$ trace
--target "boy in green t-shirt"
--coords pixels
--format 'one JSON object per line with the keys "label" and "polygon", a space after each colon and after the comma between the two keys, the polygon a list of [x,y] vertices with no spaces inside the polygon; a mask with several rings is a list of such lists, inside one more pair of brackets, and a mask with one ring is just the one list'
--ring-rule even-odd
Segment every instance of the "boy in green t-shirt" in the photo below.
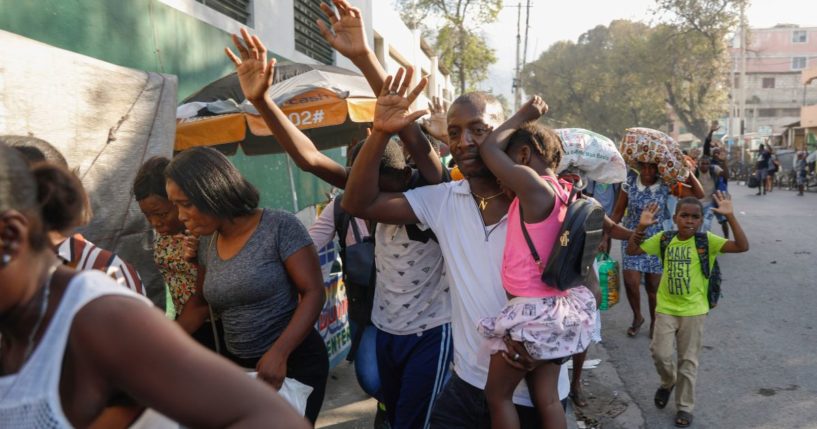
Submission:
{"label": "boy in green t-shirt", "polygon": [[[709,281],[702,270],[695,237],[703,221],[703,207],[699,200],[689,196],[678,202],[673,220],[678,227],[677,235],[670,241],[662,256],[661,245],[662,232],[644,240],[644,231],[655,222],[654,218],[659,209],[657,205],[648,206],[642,213],[638,226],[630,238],[626,251],[628,255],[648,254],[662,257],[663,272],[657,296],[656,318],[655,327],[650,348],[661,383],[655,395],[655,403],[658,408],[664,408],[673,389],[677,383],[675,427],[688,427],[693,421],[694,389],[705,318],[710,308],[708,297]],[[734,233],[734,241],[706,232],[710,269],[719,253],[740,253],[749,250],[749,243],[734,214],[731,198],[718,191],[714,196],[717,206],[713,211],[725,216]],[[678,365],[673,358],[673,342],[677,343]]]}

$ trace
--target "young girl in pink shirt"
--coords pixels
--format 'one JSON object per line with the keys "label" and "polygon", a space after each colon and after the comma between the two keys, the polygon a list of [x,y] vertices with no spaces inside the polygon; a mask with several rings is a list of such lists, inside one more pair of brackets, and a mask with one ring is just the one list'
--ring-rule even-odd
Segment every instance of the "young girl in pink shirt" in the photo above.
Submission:
{"label": "young girl in pink shirt", "polygon": [[535,262],[522,232],[521,217],[542,261],[547,261],[566,214],[570,184],[557,179],[554,171],[562,156],[561,140],[550,130],[534,122],[548,109],[540,97],[535,97],[495,131],[480,147],[481,158],[507,191],[515,195],[508,212],[508,229],[502,267],[502,278],[509,302],[497,316],[481,320],[477,329],[486,337],[492,353],[485,392],[493,428],[519,428],[519,420],[511,399],[514,389],[524,379],[528,382],[534,405],[540,415],[541,425],[550,429],[566,428],[565,415],[559,399],[557,388],[560,365],[574,354],[587,349],[595,319],[596,304],[593,294],[583,286],[561,291],[556,286],[543,283],[541,279],[542,268]]}

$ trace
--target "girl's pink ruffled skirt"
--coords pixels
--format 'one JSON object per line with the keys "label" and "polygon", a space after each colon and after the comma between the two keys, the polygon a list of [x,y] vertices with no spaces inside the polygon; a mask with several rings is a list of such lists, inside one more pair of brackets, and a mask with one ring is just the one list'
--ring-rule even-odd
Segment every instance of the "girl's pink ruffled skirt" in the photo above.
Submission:
{"label": "girl's pink ruffled skirt", "polygon": [[535,298],[519,297],[511,299],[498,316],[483,318],[476,328],[485,337],[491,354],[506,350],[503,339],[507,334],[513,340],[523,343],[531,356],[538,360],[549,360],[561,358],[582,352],[589,346],[596,321],[596,304],[594,296],[585,286],[568,289],[568,294],[563,297]]}

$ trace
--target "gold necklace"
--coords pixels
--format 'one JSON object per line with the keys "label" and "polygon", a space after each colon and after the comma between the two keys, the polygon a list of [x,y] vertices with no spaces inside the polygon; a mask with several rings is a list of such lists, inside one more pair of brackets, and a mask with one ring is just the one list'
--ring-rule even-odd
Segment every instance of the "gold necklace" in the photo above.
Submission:
{"label": "gold necklace", "polygon": [[504,194],[504,191],[500,191],[500,192],[494,195],[487,197],[483,197],[477,194],[472,191],[473,192],[471,192],[473,196],[480,199],[480,201],[478,205],[481,211],[485,210],[487,206],[489,201],[500,196]]}

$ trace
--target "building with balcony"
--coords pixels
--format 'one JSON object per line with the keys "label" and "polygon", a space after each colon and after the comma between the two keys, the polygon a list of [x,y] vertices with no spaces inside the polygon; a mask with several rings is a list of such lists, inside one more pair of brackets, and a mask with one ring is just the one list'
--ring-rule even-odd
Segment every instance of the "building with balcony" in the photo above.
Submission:
{"label": "building with balcony", "polygon": [[[746,107],[744,127],[744,134],[754,134],[773,137],[776,143],[785,143],[782,135],[787,126],[800,119],[802,105],[817,104],[817,84],[801,81],[801,72],[810,67],[817,66],[817,27],[800,27],[792,25],[779,25],[772,28],[758,28],[749,30],[746,52],[746,82],[740,82],[740,41],[736,42],[731,52],[734,66],[734,95],[737,101],[745,85]],[[733,130],[734,135],[738,134],[738,130]]]}

